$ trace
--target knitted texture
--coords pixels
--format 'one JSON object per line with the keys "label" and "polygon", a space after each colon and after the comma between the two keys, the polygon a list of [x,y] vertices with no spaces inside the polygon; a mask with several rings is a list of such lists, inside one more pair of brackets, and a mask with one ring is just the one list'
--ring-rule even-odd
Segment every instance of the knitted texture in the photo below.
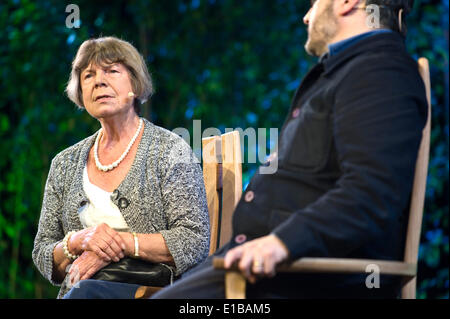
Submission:
{"label": "knitted texture", "polygon": [[[131,231],[138,233],[161,233],[175,263],[175,272],[178,276],[206,258],[209,250],[209,218],[202,170],[189,145],[176,134],[155,125],[144,119],[144,132],[133,163],[127,175],[111,197],[112,201],[118,206]],[[83,229],[78,214],[88,200],[83,188],[83,169],[86,164],[89,152],[94,143],[97,133],[60,152],[52,161],[45,188],[40,220],[32,254],[33,261],[43,276],[55,285],[62,285],[57,298],[63,297],[70,288],[68,277],[60,284],[52,280],[53,266],[53,251],[55,246],[62,241],[66,233]]]}

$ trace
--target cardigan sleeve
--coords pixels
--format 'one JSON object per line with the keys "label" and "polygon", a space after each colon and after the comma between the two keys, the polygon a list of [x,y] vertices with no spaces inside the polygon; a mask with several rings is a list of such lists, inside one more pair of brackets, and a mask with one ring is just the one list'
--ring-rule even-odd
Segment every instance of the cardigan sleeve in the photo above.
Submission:
{"label": "cardigan sleeve", "polygon": [[200,166],[191,149],[187,143],[180,138],[172,140],[169,144],[167,152],[163,155],[164,157],[160,162],[164,169],[161,186],[163,203],[168,222],[168,229],[160,231],[175,262],[177,276],[198,263],[202,262],[208,256],[210,234],[208,209],[202,171]]}
{"label": "cardigan sleeve", "polygon": [[61,285],[52,279],[53,275],[53,251],[56,245],[61,242],[64,236],[61,220],[61,214],[62,200],[61,195],[63,172],[61,169],[61,164],[57,156],[52,161],[45,187],[41,213],[39,221],[38,230],[34,241],[34,245],[32,253],[32,258],[34,263],[43,276],[49,280],[54,285]]}

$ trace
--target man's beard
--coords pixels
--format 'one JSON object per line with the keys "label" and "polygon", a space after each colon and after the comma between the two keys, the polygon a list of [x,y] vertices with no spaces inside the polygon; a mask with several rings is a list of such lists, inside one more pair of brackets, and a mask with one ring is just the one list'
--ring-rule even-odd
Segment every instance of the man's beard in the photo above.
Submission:
{"label": "man's beard", "polygon": [[320,56],[328,51],[328,45],[337,33],[337,20],[334,14],[333,9],[333,1],[329,1],[323,11],[323,12],[318,15],[315,20],[312,24],[310,22],[308,29],[308,39],[305,45],[305,48],[309,55]]}

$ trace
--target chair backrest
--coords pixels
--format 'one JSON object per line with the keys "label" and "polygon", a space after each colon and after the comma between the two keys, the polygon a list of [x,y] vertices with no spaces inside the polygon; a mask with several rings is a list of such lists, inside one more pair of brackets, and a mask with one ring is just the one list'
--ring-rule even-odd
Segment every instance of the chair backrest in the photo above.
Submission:
{"label": "chair backrest", "polygon": [[242,162],[240,138],[238,130],[221,135],[202,139],[202,143],[203,173],[209,212],[211,232],[210,247],[210,255],[230,240],[232,235],[232,216],[235,208],[242,194]]}
{"label": "chair backrest", "polygon": [[[427,58],[420,58],[418,61],[419,72],[423,80],[425,86],[428,105],[428,115],[426,124],[424,128],[416,162],[415,173],[411,197],[409,218],[405,246],[405,251],[404,260],[406,263],[417,264],[421,230],[427,178],[429,158],[431,122],[431,87],[429,69],[429,64]],[[402,289],[402,298],[407,299],[411,299],[415,298],[416,290],[416,278],[413,278],[404,285]]]}

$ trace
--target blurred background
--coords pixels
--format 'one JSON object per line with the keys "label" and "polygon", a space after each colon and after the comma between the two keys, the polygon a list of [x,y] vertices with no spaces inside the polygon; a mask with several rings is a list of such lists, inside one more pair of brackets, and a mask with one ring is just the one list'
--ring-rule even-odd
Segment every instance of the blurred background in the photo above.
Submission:
{"label": "blurred background", "polygon": [[[63,149],[94,133],[100,127],[97,121],[71,103],[64,93],[74,56],[80,44],[88,38],[113,35],[131,42],[143,55],[153,78],[156,92],[150,101],[143,105],[141,115],[157,124],[170,130],[180,126],[192,131],[193,119],[201,119],[201,128],[218,127],[223,133],[226,128],[281,128],[295,90],[306,72],[318,60],[305,54],[306,29],[301,20],[309,7],[309,0],[239,0],[96,1],[2,0],[0,4],[0,290],[0,298],[55,298],[59,288],[51,286],[39,273],[32,262],[31,253],[40,213],[43,191],[51,159]],[[449,250],[449,180],[448,23],[449,0],[416,0],[414,9],[408,20],[408,50],[414,58],[427,57],[431,65],[432,97],[432,127],[430,163],[419,258],[417,298],[448,298],[449,270],[448,260]],[[66,28],[66,19],[74,11],[66,12],[68,4],[76,4],[80,10],[80,20],[75,22],[76,28]],[[245,163],[243,167],[245,187],[258,165]],[[246,144],[244,156],[250,151]]]}

